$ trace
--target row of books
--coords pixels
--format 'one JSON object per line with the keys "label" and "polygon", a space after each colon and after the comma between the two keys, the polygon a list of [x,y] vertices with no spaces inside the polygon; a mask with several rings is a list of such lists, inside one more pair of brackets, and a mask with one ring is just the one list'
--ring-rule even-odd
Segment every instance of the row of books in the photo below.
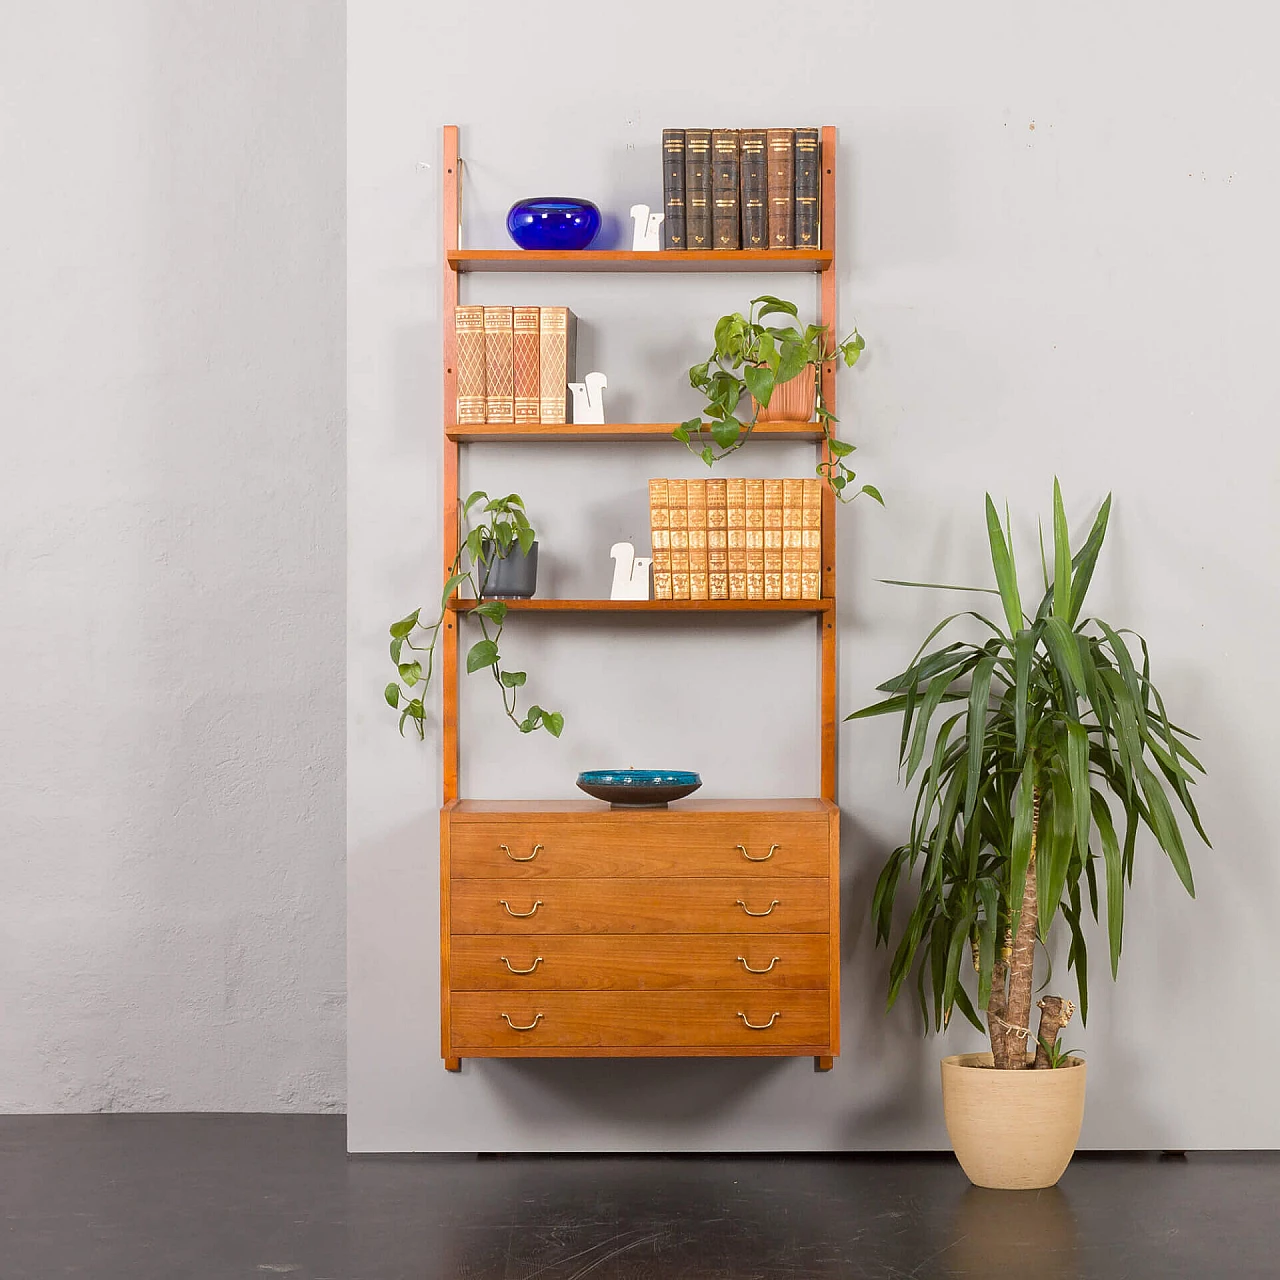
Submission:
{"label": "row of books", "polygon": [[821,598],[822,502],[820,479],[712,479],[650,479],[650,505],[655,599],[727,600],[816,599]]}
{"label": "row of books", "polygon": [[566,424],[566,390],[575,375],[576,319],[568,307],[510,306],[463,306],[455,308],[456,424]]}
{"label": "row of books", "polygon": [[749,250],[818,249],[821,245],[820,210],[820,131],[816,128],[783,128],[779,129],[668,129],[663,131],[664,250]]}

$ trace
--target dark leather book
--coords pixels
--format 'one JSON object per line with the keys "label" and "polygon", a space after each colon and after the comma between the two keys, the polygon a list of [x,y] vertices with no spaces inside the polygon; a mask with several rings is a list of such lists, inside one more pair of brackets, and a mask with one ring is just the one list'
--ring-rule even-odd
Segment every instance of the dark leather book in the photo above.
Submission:
{"label": "dark leather book", "polygon": [[721,129],[712,132],[713,200],[712,225],[714,250],[736,250],[740,248],[739,200],[739,134],[737,130]]}
{"label": "dark leather book", "polygon": [[682,129],[664,129],[662,134],[664,219],[662,226],[662,243],[665,250],[682,250],[686,248],[685,197],[685,135]]}
{"label": "dark leather book", "polygon": [[740,183],[741,243],[743,250],[763,250],[768,247],[766,130],[740,130],[739,157]]}
{"label": "dark leather book", "polygon": [[794,179],[795,175],[794,154],[795,129],[769,129],[767,133],[767,184],[769,248],[773,250],[791,249],[795,247],[794,234]]}
{"label": "dark leather book", "polygon": [[685,219],[687,248],[691,250],[708,250],[712,248],[712,199],[711,129],[686,129],[685,134]]}
{"label": "dark leather book", "polygon": [[794,229],[794,244],[797,249],[815,249],[820,247],[820,197],[821,189],[820,166],[820,131],[816,128],[803,128],[795,130]]}

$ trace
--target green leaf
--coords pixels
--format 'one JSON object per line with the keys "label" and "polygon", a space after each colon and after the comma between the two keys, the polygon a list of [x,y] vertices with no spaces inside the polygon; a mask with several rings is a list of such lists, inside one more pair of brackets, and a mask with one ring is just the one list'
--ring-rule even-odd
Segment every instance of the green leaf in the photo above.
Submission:
{"label": "green leaf", "polygon": [[1071,589],[1071,604],[1067,622],[1074,627],[1082,609],[1091,581],[1099,552],[1105,538],[1112,498],[1109,493],[1101,507],[1084,546],[1073,561],[1074,573]]}
{"label": "green leaf", "polygon": [[704,463],[709,467],[713,466],[714,460],[714,449],[710,446],[706,446],[701,452],[700,456]]}
{"label": "green leaf", "polygon": [[1070,629],[1064,619],[1056,614],[1045,621],[1043,637],[1068,693],[1073,699],[1070,704],[1073,715],[1075,707],[1074,695],[1083,693],[1085,689],[1085,676],[1075,635]]}
{"label": "green leaf", "polygon": [[990,685],[996,662],[995,656],[987,656],[980,661],[975,669],[970,690],[967,717],[968,759],[967,764],[967,781],[963,813],[965,822],[969,822],[973,814],[978,792],[983,749],[985,740]]}
{"label": "green leaf", "polygon": [[418,682],[422,674],[422,667],[418,661],[399,664],[398,669],[401,680],[411,688]]}
{"label": "green leaf", "polygon": [[543,725],[552,736],[556,738],[560,738],[563,727],[563,714],[556,712],[543,712]]}
{"label": "green leaf", "polygon": [[1074,823],[1076,842],[1082,860],[1087,861],[1089,857],[1090,817],[1089,750],[1088,732],[1080,722],[1070,721],[1066,724],[1067,738],[1067,758],[1069,783],[1074,805]]}
{"label": "green leaf", "polygon": [[471,611],[473,615],[478,615],[492,620],[497,623],[503,622],[507,612],[507,604],[500,600],[483,600],[474,607]]}
{"label": "green leaf", "polygon": [[743,371],[743,379],[749,392],[762,407],[768,407],[775,384],[775,379],[772,370],[767,367],[748,366]]}
{"label": "green leaf", "polygon": [[525,685],[527,674],[521,671],[500,672],[500,681],[503,686],[507,688],[515,688]]}
{"label": "green leaf", "polygon": [[1195,893],[1192,873],[1177,822],[1160,781],[1143,762],[1138,761],[1138,776],[1151,818],[1151,826],[1161,847],[1167,855],[1189,895],[1194,899]]}
{"label": "green leaf", "polygon": [[1091,794],[1091,805],[1094,822],[1100,834],[1106,875],[1107,926],[1112,977],[1117,977],[1122,945],[1124,910],[1124,873],[1123,858],[1118,842],[1109,807],[1103,795],[1094,789]]}
{"label": "green leaf", "polygon": [[761,321],[771,314],[786,314],[794,317],[798,317],[798,308],[795,304],[771,295],[763,295],[752,300],[752,306],[759,304],[764,304],[758,315],[757,319]]}
{"label": "green leaf", "polygon": [[397,637],[391,641],[389,646],[391,659],[394,663],[399,664],[405,637]]}
{"label": "green leaf", "polygon": [[716,445],[723,449],[729,449],[736,443],[741,433],[742,425],[736,417],[730,416],[720,421],[712,423],[711,433]]}
{"label": "green leaf", "polygon": [[475,490],[466,499],[463,508],[462,515],[464,519],[469,513],[474,505],[478,502],[487,500],[488,496],[485,491]]}
{"label": "green leaf", "polygon": [[1011,931],[1016,935],[1020,919],[1031,851],[1035,785],[1034,758],[1029,752],[1021,771],[1015,794],[1009,870]]}
{"label": "green leaf", "polygon": [[420,610],[414,610],[409,616],[393,624],[390,628],[390,635],[395,639],[401,639],[407,636],[418,623]]}
{"label": "green leaf", "polygon": [[867,484],[862,486],[860,492],[864,493],[876,501],[883,507],[885,506],[884,500],[878,489],[874,485]]}
{"label": "green leaf", "polygon": [[469,674],[482,668],[494,665],[499,660],[499,654],[497,646],[493,641],[485,639],[479,641],[471,647],[467,654],[466,661],[466,669]]}
{"label": "green leaf", "polygon": [[1059,482],[1055,476],[1054,487],[1054,531],[1055,571],[1053,587],[1054,596],[1053,611],[1055,618],[1067,622],[1070,614],[1071,602],[1071,557],[1068,528]]}
{"label": "green leaf", "polygon": [[855,446],[845,441],[840,440],[834,437],[828,437],[828,448],[833,457],[839,458],[848,456],[855,451]]}
{"label": "green leaf", "polygon": [[398,707],[401,690],[397,683],[393,682],[386,685],[384,692],[384,697],[389,706],[393,708]]}
{"label": "green leaf", "polygon": [[697,434],[701,428],[701,418],[685,421],[672,431],[673,438],[682,443],[688,445],[692,434]]}
{"label": "green leaf", "polygon": [[454,573],[447,578],[442,594],[441,601],[441,609],[446,608],[450,599],[456,588],[461,582],[465,581],[468,575],[464,573]]}
{"label": "green leaf", "polygon": [[1014,640],[1015,658],[1015,758],[1020,759],[1025,748],[1027,736],[1028,706],[1031,663],[1036,641],[1034,631],[1021,629],[1016,632]]}
{"label": "green leaf", "polygon": [[999,925],[998,891],[994,882],[988,877],[978,881],[977,890],[983,909],[983,920],[980,933],[979,962],[978,1006],[985,1010],[990,1001],[997,936]]}
{"label": "green leaf", "polygon": [[930,681],[916,724],[915,734],[912,741],[907,770],[907,780],[911,779],[922,760],[931,719],[953,677],[951,673],[945,671]]}
{"label": "green leaf", "polygon": [[986,510],[991,556],[1001,598],[1011,636],[1023,627],[1022,605],[1016,577],[1016,567],[1011,546],[1006,543],[997,512],[988,493],[986,497]]}

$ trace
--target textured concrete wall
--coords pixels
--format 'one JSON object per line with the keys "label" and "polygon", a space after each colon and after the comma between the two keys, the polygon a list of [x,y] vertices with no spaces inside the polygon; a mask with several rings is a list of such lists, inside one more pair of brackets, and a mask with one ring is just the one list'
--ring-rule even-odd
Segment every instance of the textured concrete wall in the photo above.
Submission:
{"label": "textured concrete wall", "polygon": [[344,1102],[343,879],[343,5],[310,1],[8,4],[0,48],[0,424],[0,1065],[0,1110],[339,1110]]}
{"label": "textured concrete wall", "polygon": [[[785,11],[770,0],[726,6],[703,0],[637,20],[633,6],[597,5],[580,26],[531,19],[527,4],[433,6],[381,0],[351,7],[349,37],[350,664],[349,669],[350,1140],[355,1148],[592,1149],[910,1148],[943,1145],[936,1058],[973,1042],[963,1028],[926,1042],[908,1000],[884,1015],[885,952],[873,950],[866,911],[879,860],[908,830],[910,803],[895,781],[896,727],[882,722],[841,728],[844,886],[843,1056],[828,1077],[804,1062],[473,1062],[446,1076],[438,1058],[435,846],[438,727],[425,751],[399,740],[377,698],[387,675],[385,622],[438,593],[440,316],[439,126],[462,125],[470,244],[503,245],[502,215],[512,199],[548,191],[593,196],[612,215],[660,198],[659,130],[668,125],[831,123],[840,127],[840,309],[868,335],[866,364],[840,375],[840,415],[890,506],[845,513],[840,528],[841,707],[864,704],[947,610],[972,604],[879,585],[878,577],[988,582],[982,493],[1012,501],[1029,591],[1036,575],[1035,524],[1060,473],[1078,531],[1109,488],[1115,492],[1113,531],[1093,592],[1098,614],[1146,633],[1169,706],[1204,737],[1203,814],[1218,848],[1193,852],[1200,898],[1191,903],[1149,841],[1141,850],[1118,987],[1096,950],[1091,1022],[1067,1035],[1090,1056],[1085,1146],[1280,1146],[1273,1080],[1280,1035],[1263,999],[1280,954],[1272,917],[1280,886],[1271,796],[1280,568],[1275,320],[1277,165],[1272,18],[1256,5],[1085,1],[1072,6],[872,0]],[[529,669],[533,696],[567,715],[561,742],[521,739],[494,716],[492,692],[473,680],[465,700],[465,782],[472,795],[572,796],[575,769],[631,763],[700,768],[710,795],[813,788],[814,640],[807,624],[671,625],[521,619],[507,629],[513,664]],[[584,361],[608,371],[611,413],[644,422],[697,411],[682,372],[704,349],[714,317],[768,288],[813,306],[813,282],[802,277],[487,277],[467,282],[469,300],[571,303],[581,318]],[[684,467],[677,446],[472,449],[467,483],[520,486],[534,503],[550,594],[608,590],[610,540],[643,529],[645,479]],[[759,444],[747,466],[791,470],[800,460]]]}

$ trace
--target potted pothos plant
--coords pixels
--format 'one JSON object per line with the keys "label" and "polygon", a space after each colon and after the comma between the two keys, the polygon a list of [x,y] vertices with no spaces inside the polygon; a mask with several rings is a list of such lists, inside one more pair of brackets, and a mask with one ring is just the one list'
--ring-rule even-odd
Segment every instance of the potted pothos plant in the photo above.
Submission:
{"label": "potted pothos plant", "polygon": [[848,367],[855,365],[866,344],[856,329],[839,344],[823,325],[764,324],[769,316],[799,317],[796,304],[767,294],[751,300],[747,314],[736,312],[720,317],[714,329],[714,348],[708,359],[689,369],[690,384],[707,398],[702,414],[678,425],[672,435],[710,466],[746,445],[758,421],[770,419],[770,407],[776,398],[789,400],[788,408],[777,416],[786,420],[810,421],[816,416],[826,436],[826,453],[817,470],[840,499],[847,501],[863,493],[884,504],[878,490],[870,484],[856,486],[856,475],[847,461],[856,447],[835,435],[836,418],[822,397],[820,366],[841,358]]}
{"label": "potted pothos plant", "polygon": [[[1084,545],[1072,555],[1060,488],[1054,481],[1052,576],[1041,544],[1044,591],[1032,614],[1024,611],[1007,513],[1004,529],[989,494],[985,513],[996,587],[958,589],[996,594],[1004,616],[996,622],[975,610],[952,615],[936,625],[906,669],[877,688],[888,696],[847,718],[901,715],[900,766],[917,791],[909,839],[890,854],[873,893],[872,911],[878,944],[898,938],[890,967],[888,1001],[891,1007],[913,970],[925,1023],[941,1031],[956,1010],[989,1036],[991,1052],[943,1058],[943,1102],[952,1144],[967,1175],[978,1185],[1008,1188],[1052,1186],[1071,1159],[1083,1116],[1085,1065],[1059,1044],[1060,1029],[1074,1014],[1074,1003],[1057,994],[1040,998],[1038,1025],[1032,1026],[1035,950],[1060,916],[1069,931],[1068,967],[1075,970],[1082,1022],[1088,1011],[1085,911],[1097,918],[1104,899],[1112,978],[1120,962],[1126,886],[1131,884],[1139,831],[1150,831],[1188,893],[1195,896],[1191,868],[1171,796],[1208,844],[1190,789],[1202,767],[1188,745],[1193,735],[1172,721],[1152,677],[1147,643],[1141,636],[1085,614],[1086,596],[1107,529],[1111,498],[1103,502]],[[971,619],[990,636],[978,642],[955,641],[924,651],[959,618]],[[895,930],[894,907],[900,895],[912,903],[906,926]],[[975,973],[972,996],[962,975],[969,953]]]}
{"label": "potted pothos plant", "polygon": [[[507,612],[507,604],[493,595],[532,596],[536,580],[536,534],[526,515],[523,499],[517,493],[491,499],[483,490],[470,493],[461,509],[459,546],[443,589],[438,617],[430,624],[422,623],[420,608],[390,626],[390,654],[399,678],[386,685],[383,696],[390,707],[401,712],[399,725],[402,736],[406,721],[412,720],[421,740],[425,735],[425,709],[423,696],[432,679],[436,646],[450,601],[465,584],[478,602],[467,611],[479,624],[482,637],[469,648],[465,658],[467,673],[489,670],[500,691],[505,714],[523,734],[541,728],[558,738],[563,728],[563,715],[532,704],[522,717],[517,710],[518,690],[526,684],[527,673],[502,669],[499,646]],[[477,507],[481,518],[472,528],[466,526]]]}

